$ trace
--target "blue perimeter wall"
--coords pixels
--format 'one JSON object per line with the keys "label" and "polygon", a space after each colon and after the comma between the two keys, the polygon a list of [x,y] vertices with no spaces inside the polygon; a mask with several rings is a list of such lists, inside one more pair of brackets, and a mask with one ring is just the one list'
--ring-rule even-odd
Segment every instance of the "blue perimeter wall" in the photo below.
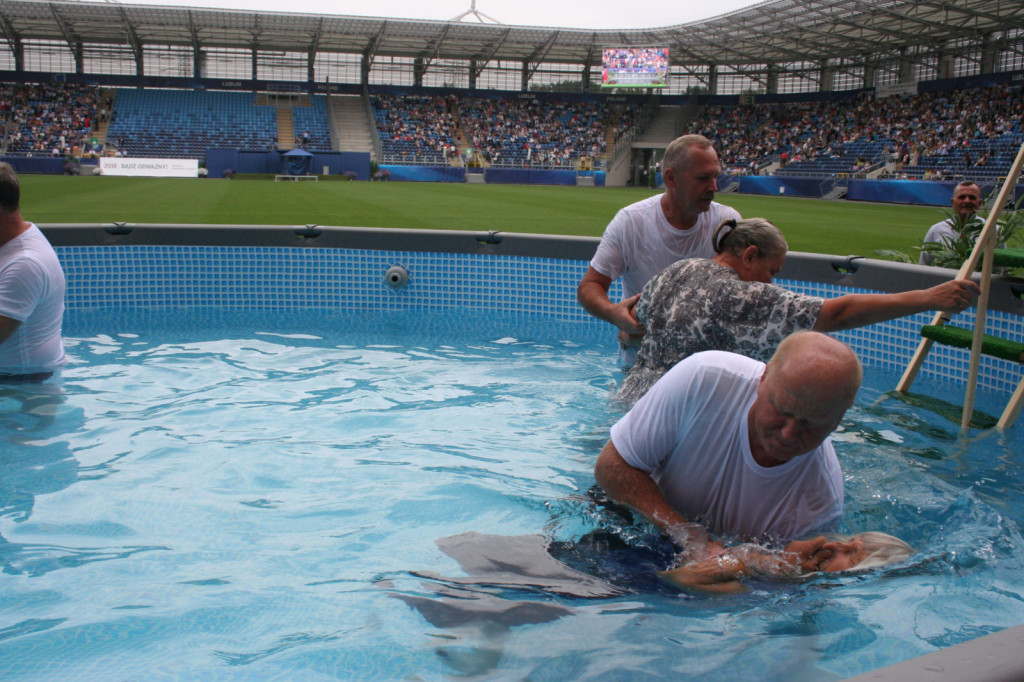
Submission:
{"label": "blue perimeter wall", "polygon": [[[206,161],[209,178],[223,178],[225,171],[231,170],[235,173],[288,174],[288,158],[284,156],[284,150],[248,150],[211,148],[206,150]],[[354,171],[357,180],[370,180],[370,154],[366,152],[314,152],[309,166],[311,175],[320,175],[324,167],[328,167],[328,175],[338,175]]]}
{"label": "blue perimeter wall", "polygon": [[[846,200],[917,205],[948,206],[956,181],[887,180],[855,180],[847,181]],[[287,159],[280,150],[208,149],[206,155],[208,178],[222,178],[228,169],[236,173],[287,174]],[[739,193],[761,195],[778,195],[807,198],[822,198],[840,182],[837,178],[814,178],[763,176],[738,176]],[[592,176],[595,186],[605,186],[605,172],[589,171],[487,168],[483,172],[487,184],[526,184],[575,186],[577,176]],[[332,176],[354,171],[357,180],[370,180],[370,154],[361,152],[316,152],[310,164],[311,174],[319,174],[326,165]],[[466,169],[458,167],[427,167],[396,165],[383,165],[379,168],[389,170],[391,181],[436,182],[466,182]],[[17,173],[62,174],[64,159],[49,157],[4,157],[0,160],[10,163]],[[984,195],[999,191],[1000,186],[989,183],[981,183]],[[1014,203],[1024,199],[1024,186],[1018,184],[1014,192]],[[723,175],[718,182],[721,188],[737,180],[736,176]],[[82,166],[95,165],[95,160],[82,159]]]}
{"label": "blue perimeter wall", "polygon": [[[845,199],[855,201],[942,206],[948,206],[957,181],[887,180],[848,180]],[[738,192],[747,194],[776,195],[811,198],[822,198],[839,183],[839,179],[763,176],[740,176]],[[984,196],[1000,190],[1001,186],[990,183],[980,183]],[[1024,187],[1018,185],[1015,190],[1014,201],[1018,201],[1024,194]],[[735,178],[728,177],[720,180],[719,185],[723,186]]]}
{"label": "blue perimeter wall", "polygon": [[[522,184],[576,186],[578,176],[586,176],[593,177],[595,186],[605,186],[605,173],[601,171],[590,171],[529,169],[485,168],[481,172],[487,184]],[[441,182],[466,182],[467,170],[461,167],[425,167],[402,165],[381,165],[380,169],[390,172],[389,180],[396,181]]]}

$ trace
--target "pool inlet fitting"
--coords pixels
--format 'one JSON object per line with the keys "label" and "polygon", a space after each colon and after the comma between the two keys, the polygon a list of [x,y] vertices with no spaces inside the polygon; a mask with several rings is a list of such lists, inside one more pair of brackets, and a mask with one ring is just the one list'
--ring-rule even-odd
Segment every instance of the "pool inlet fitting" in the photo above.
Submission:
{"label": "pool inlet fitting", "polygon": [[408,284],[409,278],[409,273],[403,266],[396,265],[389,268],[385,274],[385,282],[388,287],[394,290],[398,290],[403,288]]}

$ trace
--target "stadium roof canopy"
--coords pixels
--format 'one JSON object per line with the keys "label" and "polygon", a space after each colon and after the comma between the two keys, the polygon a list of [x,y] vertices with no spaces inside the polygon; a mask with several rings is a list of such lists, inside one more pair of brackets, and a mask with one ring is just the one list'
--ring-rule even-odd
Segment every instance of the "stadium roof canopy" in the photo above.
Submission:
{"label": "stadium roof canopy", "polygon": [[261,51],[341,53],[417,58],[474,60],[479,63],[503,60],[536,63],[598,64],[603,47],[668,46],[675,65],[713,64],[720,65],[773,64],[844,58],[860,62],[871,55],[915,47],[955,50],[965,41],[975,45],[1003,37],[1001,32],[1024,28],[1024,2],[1017,0],[769,0],[740,11],[697,22],[645,29],[601,30],[515,26],[471,22],[415,20],[140,5],[66,0],[1,0],[0,5],[0,33],[12,47],[25,40],[56,40],[75,47],[84,44],[129,45],[139,50],[149,45],[255,49]]}

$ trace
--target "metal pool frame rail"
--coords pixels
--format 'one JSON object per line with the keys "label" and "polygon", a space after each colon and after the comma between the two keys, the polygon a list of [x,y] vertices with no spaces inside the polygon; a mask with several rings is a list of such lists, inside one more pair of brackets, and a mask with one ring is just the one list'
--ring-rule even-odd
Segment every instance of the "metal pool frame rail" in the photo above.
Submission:
{"label": "metal pool frame rail", "polygon": [[[113,223],[105,224],[45,224],[39,225],[60,254],[70,254],[75,247],[264,247],[458,255],[528,259],[530,268],[546,264],[538,280],[553,272],[565,274],[555,294],[567,300],[556,302],[585,322],[603,325],[580,311],[573,297],[576,285],[599,242],[598,238],[536,235],[487,231],[451,231],[337,227],[310,225],[284,226],[148,224]],[[890,293],[933,286],[956,276],[956,271],[849,256],[845,257],[791,252],[777,278],[778,284],[813,295],[830,296],[860,292]],[[853,682],[873,680],[955,682],[987,682],[1024,680],[1024,624],[849,679]],[[835,335],[855,348],[866,365],[902,369],[918,343],[920,326],[927,323],[931,315],[924,314]],[[998,326],[1000,335],[1024,342],[1024,280],[995,276],[992,283],[989,306],[989,324]],[[951,349],[934,355],[921,374],[962,383],[966,378],[967,351]],[[1021,366],[994,360],[982,366],[978,385],[1011,392],[1019,379]],[[398,296],[394,265],[382,268],[374,286]],[[524,299],[550,296],[552,289],[525,291]],[[530,280],[516,287],[544,287],[544,283]],[[90,281],[102,285],[103,273],[92,273]],[[69,299],[74,293],[78,279],[69,278]],[[171,263],[170,278],[177,276],[174,267],[188,265]],[[616,282],[611,293],[615,297],[620,291]]]}

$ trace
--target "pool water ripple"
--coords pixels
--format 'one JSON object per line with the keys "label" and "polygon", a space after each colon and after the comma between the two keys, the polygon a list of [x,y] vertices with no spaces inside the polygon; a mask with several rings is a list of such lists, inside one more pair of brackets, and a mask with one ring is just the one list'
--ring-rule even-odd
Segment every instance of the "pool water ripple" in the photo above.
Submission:
{"label": "pool water ripple", "polygon": [[[490,314],[266,314],[190,311],[166,320],[153,313],[75,313],[67,328],[72,363],[57,386],[0,391],[0,668],[10,680],[209,679],[443,679],[466,674],[492,679],[836,680],[1019,623],[1024,589],[1022,438],[1016,433],[964,442],[948,416],[891,397],[895,377],[874,373],[835,438],[846,476],[849,530],[879,529],[903,536],[919,550],[912,562],[884,575],[830,576],[792,585],[755,584],[753,592],[727,600],[680,594],[614,565],[576,541],[599,528],[642,545],[648,531],[611,515],[588,497],[594,461],[622,407],[608,400],[618,376],[609,339],[586,326]],[[536,536],[564,544],[578,565],[622,588],[606,597],[575,596],[534,586],[473,580],[436,541],[466,532],[497,536]],[[981,393],[978,406],[998,411],[998,398]]]}

